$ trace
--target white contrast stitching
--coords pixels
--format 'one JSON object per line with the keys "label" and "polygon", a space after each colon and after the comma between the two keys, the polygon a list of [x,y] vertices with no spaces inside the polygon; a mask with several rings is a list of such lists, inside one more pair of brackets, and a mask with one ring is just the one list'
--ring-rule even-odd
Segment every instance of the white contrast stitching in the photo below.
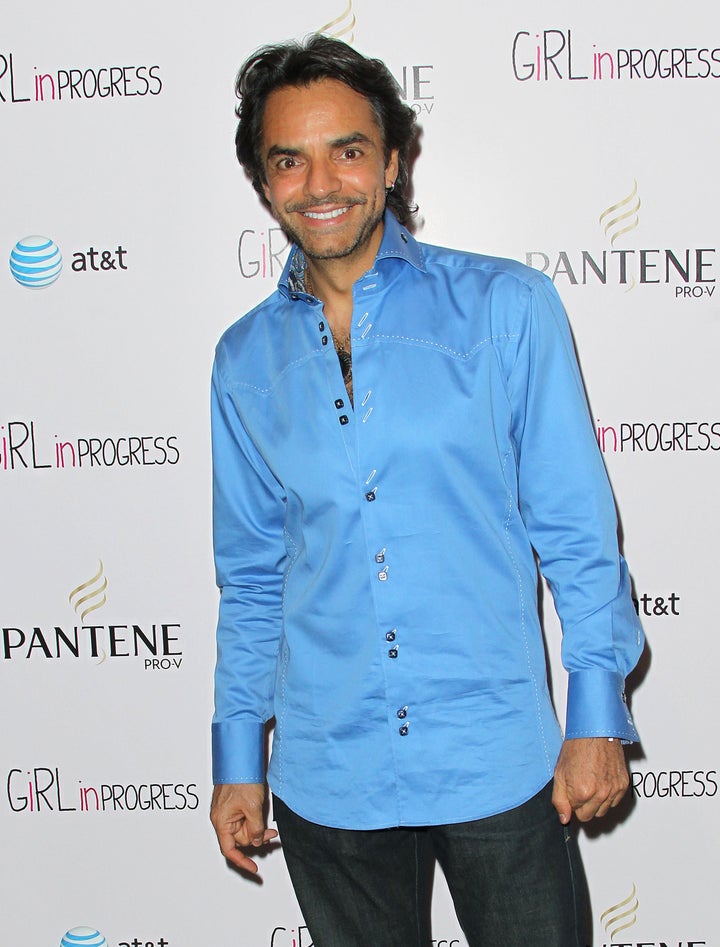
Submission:
{"label": "white contrast stitching", "polygon": [[[527,663],[534,689],[538,723],[548,770],[553,770],[548,750],[542,718],[541,705],[536,676],[533,671],[527,638],[525,618],[526,613],[524,593],[521,574],[513,551],[509,533],[510,520],[513,506],[513,498],[512,493],[508,487],[508,498],[504,528],[506,545],[517,580],[520,601],[521,619],[521,628]],[[502,465],[503,476],[505,479],[505,471],[508,460],[512,453],[509,449],[505,454]]]}
{"label": "white contrast stitching", "polygon": [[374,333],[373,340],[395,341],[423,345],[445,352],[447,354],[460,359],[469,359],[481,348],[489,343],[497,341],[506,341],[519,337],[519,333],[507,334],[487,337],[476,344],[467,353],[460,352],[440,343],[428,339],[398,335],[392,335],[377,333]]}

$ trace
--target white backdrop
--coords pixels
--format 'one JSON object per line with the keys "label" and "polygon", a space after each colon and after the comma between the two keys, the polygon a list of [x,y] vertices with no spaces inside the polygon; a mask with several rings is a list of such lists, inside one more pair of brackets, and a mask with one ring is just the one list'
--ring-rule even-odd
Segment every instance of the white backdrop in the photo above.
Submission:
{"label": "white backdrop", "polygon": [[[257,46],[324,27],[388,62],[420,117],[423,133],[414,175],[419,239],[526,260],[553,275],[568,310],[622,521],[624,545],[650,645],[631,696],[643,750],[633,749],[633,793],[618,820],[581,833],[593,911],[594,945],[718,945],[720,929],[713,891],[718,873],[717,640],[715,599],[719,429],[716,366],[720,328],[716,103],[720,73],[720,14],[713,4],[690,2],[665,13],[657,4],[610,1],[592,10],[561,0],[471,8],[458,0],[391,5],[375,0],[327,0],[259,5],[126,0],[121,6],[41,0],[32,6],[9,4],[0,15],[0,249],[6,261],[0,270],[1,740],[0,850],[3,900],[0,939],[7,944],[57,947],[66,931],[87,925],[100,936],[66,942],[131,947],[312,947],[278,852],[261,861],[262,885],[231,872],[217,852],[209,823],[209,731],[216,603],[210,551],[208,379],[214,344],[223,329],[272,290],[282,262],[284,241],[234,162],[234,77],[239,63]],[[63,268],[53,284],[31,290],[13,278],[8,261],[16,243],[29,236],[47,237],[62,254]],[[436,947],[465,947],[439,872],[433,893]],[[564,676],[557,660],[558,631],[547,592],[545,610],[557,705],[563,715]]]}

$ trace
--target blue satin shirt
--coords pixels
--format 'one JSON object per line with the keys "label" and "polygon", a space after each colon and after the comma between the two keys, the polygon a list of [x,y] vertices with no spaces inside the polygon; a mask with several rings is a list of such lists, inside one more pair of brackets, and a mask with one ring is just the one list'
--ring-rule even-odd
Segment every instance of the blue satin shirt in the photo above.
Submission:
{"label": "blue satin shirt", "polygon": [[643,636],[631,599],[627,567],[618,552],[613,500],[591,423],[565,313],[548,278],[515,262],[420,244],[388,213],[376,264],[354,286],[352,332],[354,407],[350,404],[321,302],[302,290],[302,253],[293,249],[276,292],[227,331],[217,347],[213,378],[214,535],[220,602],[213,747],[215,783],[260,782],[265,778],[264,723],[276,719],[268,778],[271,788],[298,814],[318,824],[355,829],[460,822],[498,813],[525,802],[551,778],[563,737],[549,697],[537,602],[537,553],[563,627],[562,660],[569,673],[566,737],[603,736],[637,739],[624,698],[624,680],[642,652]]}

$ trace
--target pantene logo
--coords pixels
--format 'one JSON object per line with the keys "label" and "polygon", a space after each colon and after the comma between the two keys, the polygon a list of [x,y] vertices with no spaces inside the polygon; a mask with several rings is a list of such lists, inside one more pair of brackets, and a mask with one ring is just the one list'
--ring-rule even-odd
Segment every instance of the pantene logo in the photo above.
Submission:
{"label": "pantene logo", "polygon": [[[96,618],[97,612],[107,607],[110,584],[101,559],[97,569],[73,586],[66,599],[76,617],[74,623],[38,624],[31,625],[8,622],[0,630],[3,661],[49,660],[54,661],[81,660],[97,666],[109,660],[123,660],[127,663],[142,664],[145,670],[165,671],[179,670],[183,662],[180,623],[173,621],[120,621],[113,616],[105,622]],[[6,612],[10,609],[6,598],[2,606]]]}
{"label": "pantene logo", "polygon": [[[641,201],[638,183],[635,179],[628,191],[601,208],[596,220],[596,231],[610,247],[587,249],[536,249],[525,252],[525,260],[528,265],[548,274],[555,284],[574,286],[616,286],[627,292],[638,286],[649,287],[653,285],[670,289],[677,300],[712,300],[715,291],[717,256],[716,247],[673,247],[671,241],[664,242],[664,248],[647,248],[640,244],[641,216]],[[627,241],[630,234],[636,248],[624,248],[618,245]]]}
{"label": "pantene logo", "polygon": [[708,942],[704,939],[687,939],[675,936],[656,938],[647,935],[646,924],[641,935],[635,931],[638,920],[640,904],[636,887],[633,882],[628,895],[604,911],[599,920],[602,931],[602,947],[672,947],[707,947]]}
{"label": "pantene logo", "polygon": [[353,11],[352,0],[349,0],[347,7],[336,17],[314,31],[332,38],[342,40],[351,45],[354,41],[355,36],[354,31],[357,22],[356,17]]}

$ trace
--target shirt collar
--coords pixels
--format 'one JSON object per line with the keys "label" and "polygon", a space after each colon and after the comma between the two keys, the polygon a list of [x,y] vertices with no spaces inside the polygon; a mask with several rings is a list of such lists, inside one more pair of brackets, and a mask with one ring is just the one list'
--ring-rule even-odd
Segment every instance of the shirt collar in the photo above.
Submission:
{"label": "shirt collar", "polygon": [[[405,261],[424,273],[426,269],[422,248],[406,228],[400,224],[390,211],[386,210],[384,220],[384,233],[376,258],[376,262],[382,259],[395,258]],[[286,295],[297,298],[298,294],[306,294],[305,279],[306,262],[303,252],[298,246],[293,244],[277,287]]]}

